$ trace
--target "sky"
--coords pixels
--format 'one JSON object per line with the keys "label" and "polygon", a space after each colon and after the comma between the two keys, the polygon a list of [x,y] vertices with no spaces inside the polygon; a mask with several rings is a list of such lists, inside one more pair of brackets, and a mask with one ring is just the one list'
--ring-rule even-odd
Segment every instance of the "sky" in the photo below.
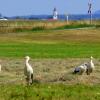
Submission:
{"label": "sky", "polygon": [[[4,16],[14,16],[18,15],[16,16],[25,15],[32,15],[47,14],[51,15],[54,8],[55,6],[59,14],[87,14],[88,8],[88,1],[90,0],[0,0],[0,13]],[[100,10],[100,0],[91,0],[93,5],[92,6],[92,12],[96,12],[94,11]]]}

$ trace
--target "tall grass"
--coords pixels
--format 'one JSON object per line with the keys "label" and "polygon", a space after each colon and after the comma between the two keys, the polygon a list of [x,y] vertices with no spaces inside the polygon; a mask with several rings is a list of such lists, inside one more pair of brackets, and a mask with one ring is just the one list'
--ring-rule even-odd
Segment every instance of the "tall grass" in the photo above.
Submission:
{"label": "tall grass", "polygon": [[35,30],[50,29],[62,26],[66,24],[66,22],[58,21],[39,21],[25,20],[16,20],[18,21],[14,20],[16,21],[12,20],[14,21],[0,21],[0,33],[2,33],[6,32],[7,33],[12,32],[16,32],[28,30],[34,31]]}
{"label": "tall grass", "polygon": [[56,28],[60,29],[73,28],[88,27],[89,27],[93,26],[98,25],[100,24],[99,21],[94,21],[94,24],[93,25],[89,25],[88,22],[89,21],[69,21],[68,25],[66,21],[42,21],[28,20],[10,20],[8,21],[0,21],[0,33],[8,33],[13,32],[11,33],[16,32],[31,31],[43,30],[50,29],[58,29]]}

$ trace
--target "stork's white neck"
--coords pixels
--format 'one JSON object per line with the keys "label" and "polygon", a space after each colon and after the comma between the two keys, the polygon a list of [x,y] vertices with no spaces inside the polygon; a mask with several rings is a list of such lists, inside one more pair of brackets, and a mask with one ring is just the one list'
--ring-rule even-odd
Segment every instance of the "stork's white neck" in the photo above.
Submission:
{"label": "stork's white neck", "polygon": [[92,58],[91,58],[90,62],[93,63]]}
{"label": "stork's white neck", "polygon": [[29,62],[29,59],[26,59],[26,62]]}
{"label": "stork's white neck", "polygon": [[28,63],[29,61],[29,59],[26,59],[26,65],[30,63]]}

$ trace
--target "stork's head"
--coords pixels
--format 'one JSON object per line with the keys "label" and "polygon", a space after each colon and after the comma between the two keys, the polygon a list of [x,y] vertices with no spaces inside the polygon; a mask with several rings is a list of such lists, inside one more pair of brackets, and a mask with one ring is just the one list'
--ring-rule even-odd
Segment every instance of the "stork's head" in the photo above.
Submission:
{"label": "stork's head", "polygon": [[28,56],[26,56],[25,59],[29,60],[31,58]]}
{"label": "stork's head", "polygon": [[91,58],[92,59],[93,59],[92,55]]}

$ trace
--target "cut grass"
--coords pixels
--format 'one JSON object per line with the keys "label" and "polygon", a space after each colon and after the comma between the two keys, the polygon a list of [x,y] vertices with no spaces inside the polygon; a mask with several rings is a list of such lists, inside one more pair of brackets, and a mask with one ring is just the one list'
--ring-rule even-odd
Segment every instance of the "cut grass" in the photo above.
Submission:
{"label": "cut grass", "polygon": [[0,42],[0,57],[25,57],[23,56],[28,55],[32,57],[33,58],[75,58],[73,57],[82,58],[80,57],[84,58],[92,56],[91,55],[95,57],[100,57],[100,44],[98,43],[99,44],[95,43],[97,44],[93,43],[67,43],[63,44],[65,43],[48,44],[44,43],[46,44],[36,43],[9,43],[1,44]]}
{"label": "cut grass", "polygon": [[73,85],[68,86],[70,85],[56,84],[51,85],[49,84],[35,84],[32,86],[28,87],[20,85],[8,86],[6,85],[5,87],[4,85],[0,86],[0,88],[1,90],[2,88],[2,92],[0,89],[0,95],[0,100],[99,100],[100,98],[100,87],[99,85],[93,86],[79,85],[75,85],[71,86]]}

